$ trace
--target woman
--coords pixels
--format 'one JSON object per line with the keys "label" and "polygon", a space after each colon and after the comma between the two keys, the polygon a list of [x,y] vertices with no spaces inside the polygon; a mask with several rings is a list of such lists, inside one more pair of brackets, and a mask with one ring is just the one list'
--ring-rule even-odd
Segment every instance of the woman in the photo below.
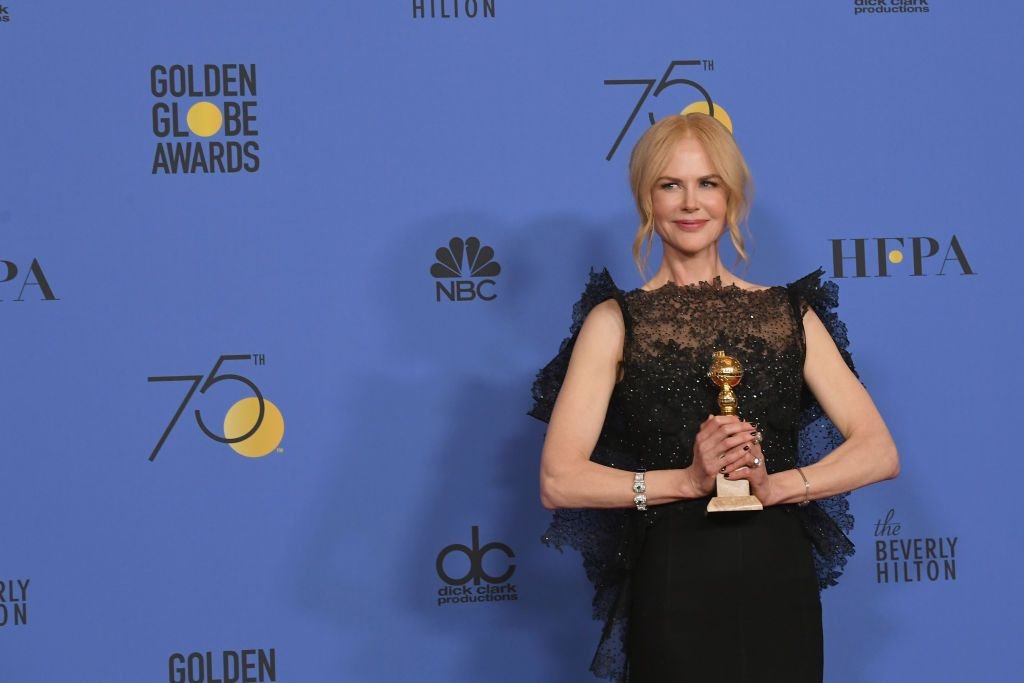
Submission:
{"label": "woman", "polygon": [[[594,615],[605,620],[605,631],[591,670],[599,675],[633,683],[676,681],[821,681],[823,668],[819,589],[834,582],[853,547],[844,534],[852,525],[842,493],[898,475],[897,450],[881,417],[851,368],[843,325],[834,315],[836,285],[820,282],[821,270],[787,286],[763,287],[744,281],[723,266],[718,243],[727,231],[739,255],[746,258],[739,226],[748,212],[750,173],[730,133],[713,118],[699,113],[668,117],[649,129],[634,148],[630,163],[631,184],[641,221],[633,251],[642,273],[654,234],[662,241],[663,260],[652,278],[640,289],[622,293],[605,272],[593,276],[577,308],[573,334],[535,382],[533,416],[550,422],[542,453],[540,485],[542,504],[557,511],[546,542],[578,548],[595,588]],[[739,358],[746,370],[736,390],[740,416],[715,416],[718,390],[706,377],[714,349]],[[718,473],[732,480],[745,480],[764,507],[762,512],[705,513]]]}

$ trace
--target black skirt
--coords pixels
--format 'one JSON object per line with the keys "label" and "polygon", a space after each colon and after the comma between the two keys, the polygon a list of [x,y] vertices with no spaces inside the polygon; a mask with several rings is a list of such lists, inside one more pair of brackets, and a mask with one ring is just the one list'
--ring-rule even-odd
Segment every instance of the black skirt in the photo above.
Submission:
{"label": "black skirt", "polygon": [[628,650],[630,683],[696,683],[723,681],[730,683],[821,683],[823,675],[823,650],[820,600],[810,541],[793,506],[774,507],[758,512],[705,514],[702,509],[692,505],[665,510],[647,531],[633,575]]}

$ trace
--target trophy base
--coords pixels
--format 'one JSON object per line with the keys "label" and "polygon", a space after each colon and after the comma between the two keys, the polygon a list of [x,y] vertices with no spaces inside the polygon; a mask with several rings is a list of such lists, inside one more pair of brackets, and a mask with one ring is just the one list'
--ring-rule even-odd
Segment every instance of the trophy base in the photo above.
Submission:
{"label": "trophy base", "polygon": [[738,512],[763,510],[763,505],[759,499],[749,493],[749,483],[745,480],[730,481],[720,474],[717,478],[717,496],[711,499],[706,508],[708,513],[717,512]]}

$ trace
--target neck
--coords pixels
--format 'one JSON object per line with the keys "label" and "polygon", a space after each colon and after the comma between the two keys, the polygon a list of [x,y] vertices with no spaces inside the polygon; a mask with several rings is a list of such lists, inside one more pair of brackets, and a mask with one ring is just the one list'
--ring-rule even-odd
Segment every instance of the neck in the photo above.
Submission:
{"label": "neck", "polygon": [[679,285],[688,285],[700,282],[709,282],[717,277],[721,278],[723,284],[732,284],[736,278],[725,268],[720,259],[717,247],[695,255],[665,254],[658,270],[648,284],[653,288],[659,287],[670,280]]}

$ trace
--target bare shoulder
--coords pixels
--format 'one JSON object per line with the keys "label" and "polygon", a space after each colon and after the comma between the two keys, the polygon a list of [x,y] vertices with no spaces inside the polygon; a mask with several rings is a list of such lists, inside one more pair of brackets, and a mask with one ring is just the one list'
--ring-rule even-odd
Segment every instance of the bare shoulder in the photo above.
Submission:
{"label": "bare shoulder", "polygon": [[609,299],[597,305],[592,309],[584,322],[584,325],[607,326],[620,329],[624,332],[625,328],[625,324],[623,314],[619,304],[615,299]]}
{"label": "bare shoulder", "polygon": [[622,311],[617,300],[609,299],[594,307],[587,316],[580,331],[574,355],[621,358],[623,345],[625,337],[625,323]]}

